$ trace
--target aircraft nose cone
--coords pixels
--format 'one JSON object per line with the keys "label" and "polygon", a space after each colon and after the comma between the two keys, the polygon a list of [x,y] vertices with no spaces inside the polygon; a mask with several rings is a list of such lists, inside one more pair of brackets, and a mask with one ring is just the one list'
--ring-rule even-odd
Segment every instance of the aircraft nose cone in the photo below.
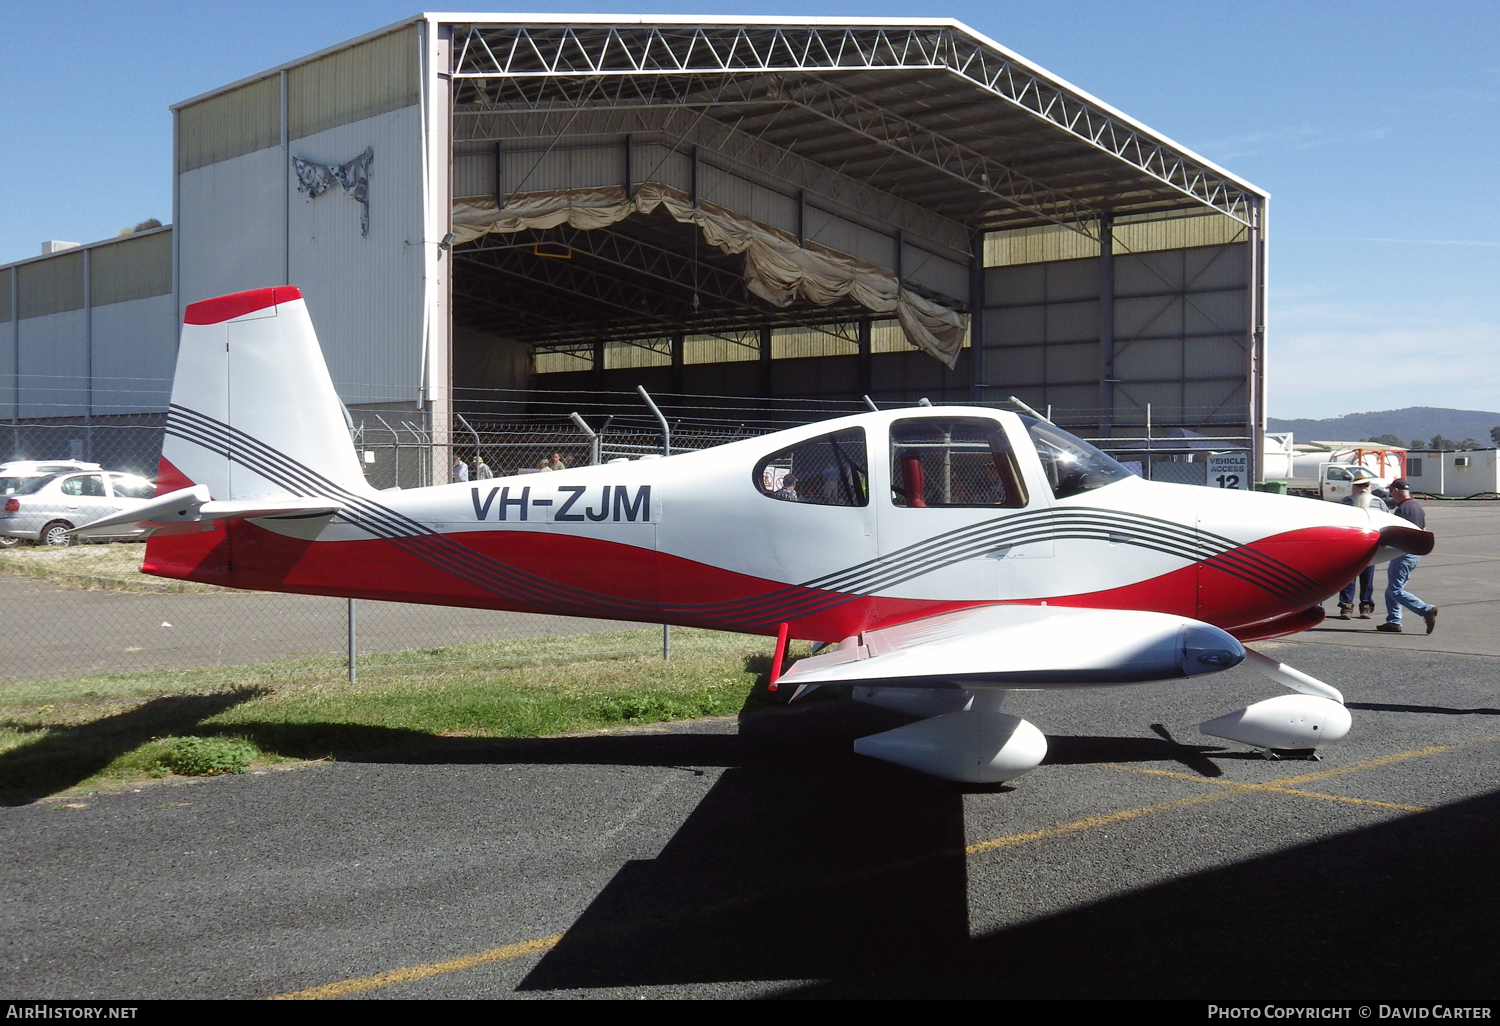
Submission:
{"label": "aircraft nose cone", "polygon": [[1185,625],[1181,635],[1181,667],[1184,677],[1219,672],[1236,666],[1245,659],[1245,650],[1238,640],[1219,628],[1206,624]]}

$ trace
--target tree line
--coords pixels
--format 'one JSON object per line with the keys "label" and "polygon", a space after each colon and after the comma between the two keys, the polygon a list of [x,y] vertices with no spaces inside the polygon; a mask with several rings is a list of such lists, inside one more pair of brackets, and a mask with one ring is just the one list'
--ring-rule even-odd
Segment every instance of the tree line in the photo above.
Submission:
{"label": "tree line", "polygon": [[1486,445],[1470,438],[1459,441],[1446,438],[1439,434],[1434,435],[1430,440],[1413,439],[1408,443],[1393,434],[1388,433],[1366,439],[1366,441],[1381,445],[1419,450],[1474,450],[1493,447],[1500,448],[1500,425],[1490,429],[1490,444]]}

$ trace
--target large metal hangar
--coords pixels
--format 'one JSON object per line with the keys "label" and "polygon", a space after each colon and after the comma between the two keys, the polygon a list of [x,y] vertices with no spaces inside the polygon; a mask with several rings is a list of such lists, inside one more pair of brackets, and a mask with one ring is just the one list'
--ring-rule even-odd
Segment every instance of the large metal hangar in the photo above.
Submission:
{"label": "large metal hangar", "polygon": [[174,276],[177,305],[266,284],[296,283],[308,298],[338,388],[355,414],[420,421],[434,442],[453,437],[457,415],[524,411],[563,391],[605,405],[643,383],[669,408],[725,404],[772,411],[789,399],[1001,402],[1013,395],[1087,435],[1118,436],[1178,428],[1251,440],[1263,422],[1266,194],[955,21],[650,18],[427,14],[178,104],[175,111]]}

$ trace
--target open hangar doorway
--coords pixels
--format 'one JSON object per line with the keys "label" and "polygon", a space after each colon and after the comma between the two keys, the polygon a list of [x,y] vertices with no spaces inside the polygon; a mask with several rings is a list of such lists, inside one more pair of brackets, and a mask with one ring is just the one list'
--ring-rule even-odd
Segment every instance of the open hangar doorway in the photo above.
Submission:
{"label": "open hangar doorway", "polygon": [[867,395],[879,403],[1004,401],[1012,393],[1092,437],[1178,429],[1250,441],[1263,421],[1265,194],[954,22],[802,24],[671,19],[628,24],[560,18],[558,22],[452,24],[452,366],[455,413],[524,417],[573,399],[601,412],[643,413],[628,393],[643,384],[672,412],[737,409],[764,420],[807,419],[816,405],[849,412]]}

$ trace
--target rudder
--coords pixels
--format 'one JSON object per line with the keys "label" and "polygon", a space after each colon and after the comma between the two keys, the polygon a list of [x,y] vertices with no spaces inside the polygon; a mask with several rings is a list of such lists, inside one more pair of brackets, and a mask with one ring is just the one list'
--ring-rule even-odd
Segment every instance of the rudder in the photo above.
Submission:
{"label": "rudder", "polygon": [[158,485],[158,495],[190,483],[207,485],[214,499],[236,499],[283,495],[317,496],[330,492],[330,485],[360,492],[369,491],[304,300],[296,287],[284,286],[234,294],[190,304],[185,312]]}

